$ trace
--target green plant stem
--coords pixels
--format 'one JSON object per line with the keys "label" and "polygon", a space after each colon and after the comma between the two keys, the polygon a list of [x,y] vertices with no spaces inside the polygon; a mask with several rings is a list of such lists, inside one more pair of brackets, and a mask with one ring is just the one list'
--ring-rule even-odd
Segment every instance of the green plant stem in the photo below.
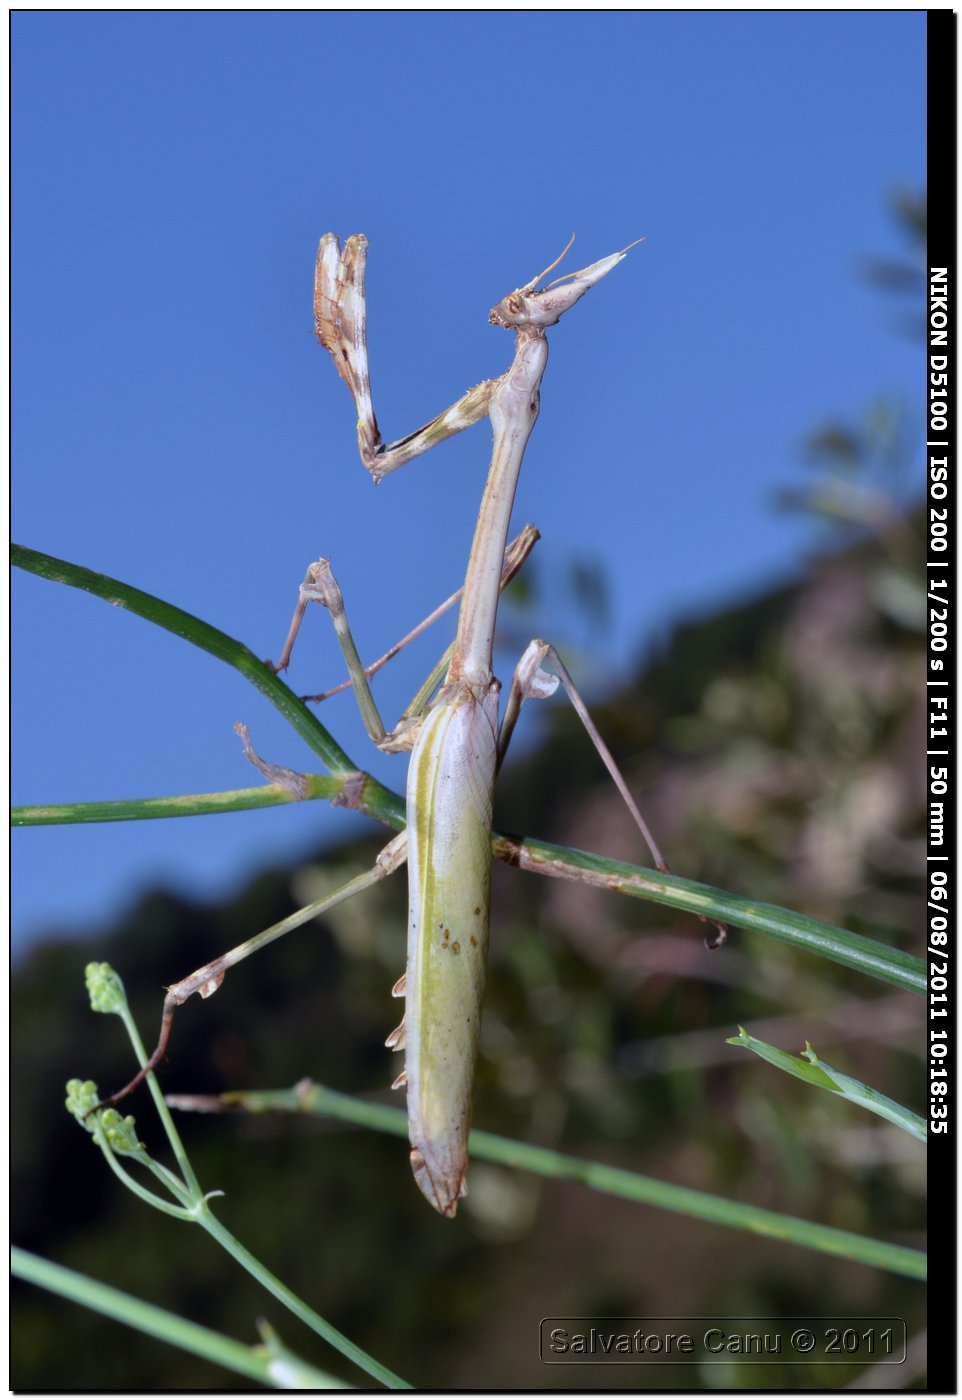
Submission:
{"label": "green plant stem", "polygon": [[[198,1200],[202,1199],[203,1193],[155,1075],[152,1071],[147,1076],[148,1087],[159,1117],[182,1174],[183,1182],[191,1196]],[[125,997],[118,1011],[131,1042],[140,1067],[145,1067],[149,1058]]]}
{"label": "green plant stem", "polygon": [[496,834],[493,841],[496,856],[531,872],[578,880],[592,885],[715,919],[791,944],[882,981],[923,996],[927,990],[926,968],[924,960],[866,937],[782,907],[747,898],[677,876],[656,872],[604,857],[523,837],[499,838]]}
{"label": "green plant stem", "polygon": [[154,798],[137,798],[87,803],[14,806],[11,810],[11,824],[16,827],[41,826],[82,823],[97,823],[221,814],[284,805],[303,800],[335,800],[351,780],[349,776],[302,774],[304,792],[296,794],[287,786],[277,783],[226,791]]}
{"label": "green plant stem", "polygon": [[[113,1110],[98,1112],[92,1130],[112,1170],[127,1187],[150,1205],[186,1223],[199,1225],[270,1293],[328,1343],[371,1376],[391,1388],[412,1388],[318,1315],[239,1242],[212,1212],[210,1201],[223,1192],[203,1192],[153,1072],[147,1073],[147,1082],[165,1132],[182,1174],[182,1180],[150,1156],[137,1140],[132,1118],[122,1126],[104,1121]],[[142,1069],[149,1059],[128,1003],[121,979],[108,964],[91,964],[85,969],[92,1010],[119,1015]],[[161,1181],[179,1204],[173,1207],[147,1190],[128,1173],[118,1156],[118,1143],[121,1155],[135,1159]],[[76,1105],[77,1093],[83,1095],[89,1086],[68,1084],[68,1108],[89,1131],[92,1126]],[[280,1368],[286,1359],[279,1351],[274,1360]],[[88,1088],[93,1095],[97,1087],[91,1083]]]}
{"label": "green plant stem", "polygon": [[318,1335],[373,1378],[390,1389],[409,1389],[413,1387],[367,1353],[319,1315],[274,1275],[207,1209],[197,1222],[248,1272],[269,1292]]}
{"label": "green plant stem", "polygon": [[[528,1171],[540,1176],[573,1181],[614,1196],[750,1232],[918,1279],[926,1278],[926,1256],[922,1252],[664,1182],[634,1172],[572,1157],[555,1151],[476,1130],[470,1134],[469,1151],[473,1157]],[[403,1110],[358,1099],[308,1082],[289,1090],[224,1094],[219,1101],[226,1107],[238,1107],[253,1113],[278,1110],[328,1116],[405,1138],[409,1130]],[[190,1099],[172,1098],[173,1106],[188,1107]]]}
{"label": "green plant stem", "polygon": [[143,1186],[125,1167],[106,1139],[98,1133],[97,1140],[109,1167],[122,1185],[146,1204],[183,1223],[194,1223],[195,1215],[193,1208],[189,1203],[189,1193],[181,1182],[153,1159],[149,1159],[144,1164],[176,1200],[185,1201],[185,1205],[176,1206]]}
{"label": "green plant stem", "polygon": [[[269,1386],[278,1386],[267,1349],[260,1346],[247,1346],[107,1285],[14,1246],[11,1252],[13,1276],[38,1286],[254,1381]],[[305,1381],[310,1375],[315,1389],[345,1389],[351,1387],[326,1373],[299,1361]]]}

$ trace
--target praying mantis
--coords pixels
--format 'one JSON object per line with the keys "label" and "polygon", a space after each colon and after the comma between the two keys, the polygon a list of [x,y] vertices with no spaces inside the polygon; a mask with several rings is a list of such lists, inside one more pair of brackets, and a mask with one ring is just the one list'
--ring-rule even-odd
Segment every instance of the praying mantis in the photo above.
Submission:
{"label": "praying mantis", "polygon": [[[493,673],[493,645],[500,590],[523,562],[538,535],[531,526],[506,550],[512,506],[526,445],[538,416],[540,387],[548,356],[547,331],[624,259],[631,246],[541,287],[571,245],[543,272],[500,300],[488,315],[491,324],[514,332],[514,357],[504,374],[478,384],[421,428],[391,443],[383,442],[374,412],[367,353],[365,276],[368,239],[356,234],[343,243],[331,232],[321,239],[316,263],[314,304],[316,331],[355,400],[359,455],[376,482],[441,441],[489,417],[494,444],[463,586],[455,640],[437,669],[393,730],[385,729],[346,619],[343,599],[328,560],[319,560],[308,568],[277,670],[286,669],[306,608],[313,601],[329,609],[366,728],[377,747],[387,752],[410,751],[406,796],[406,830],[392,840],[369,872],[168,988],[160,1041],[146,1068],[159,1062],[175,1008],[195,992],[209,996],[220,984],[227,970],[259,947],[367,887],[407,861],[409,898],[406,969],[392,991],[405,1001],[404,1018],[385,1043],[406,1057],[393,1088],[406,1087],[411,1166],[417,1185],[435,1210],[450,1219],[465,1194],[473,1083],[479,1043],[489,933],[492,808],[494,781],[525,699],[549,697],[561,684],[569,695],[661,870],[668,868],[555,648],[540,640],[530,642],[515,670],[499,724],[500,683]],[[281,772],[254,756],[243,731],[248,754],[269,777]],[[146,1069],[109,1102],[115,1102],[140,1081]]]}

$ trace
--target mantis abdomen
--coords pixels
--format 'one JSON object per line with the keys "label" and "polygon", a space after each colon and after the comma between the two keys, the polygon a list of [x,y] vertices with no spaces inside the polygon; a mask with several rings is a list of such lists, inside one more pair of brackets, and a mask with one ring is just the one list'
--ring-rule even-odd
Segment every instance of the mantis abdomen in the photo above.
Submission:
{"label": "mantis abdomen", "polygon": [[497,750],[498,682],[481,689],[462,682],[445,686],[423,722],[411,758],[407,789],[407,816],[410,901],[403,1031],[389,1040],[404,1046],[412,1168],[419,1188],[441,1215],[454,1216],[459,1197],[466,1193],[467,1148],[486,970],[491,864],[491,814]]}

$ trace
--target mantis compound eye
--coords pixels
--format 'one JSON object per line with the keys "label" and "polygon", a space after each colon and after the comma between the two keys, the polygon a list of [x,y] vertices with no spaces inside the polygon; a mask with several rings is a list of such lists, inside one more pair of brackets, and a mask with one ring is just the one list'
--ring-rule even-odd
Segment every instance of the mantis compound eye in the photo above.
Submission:
{"label": "mantis compound eye", "polygon": [[524,298],[516,292],[508,295],[493,308],[489,316],[489,323],[509,327],[524,314]]}

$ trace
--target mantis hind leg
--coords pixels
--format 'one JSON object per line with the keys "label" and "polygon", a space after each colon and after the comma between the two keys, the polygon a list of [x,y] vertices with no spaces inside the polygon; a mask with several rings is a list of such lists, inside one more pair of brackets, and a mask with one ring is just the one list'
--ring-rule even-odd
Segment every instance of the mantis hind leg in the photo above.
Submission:
{"label": "mantis hind leg", "polygon": [[[658,870],[670,874],[669,868],[614,759],[592,719],[564,663],[553,646],[541,640],[532,640],[519,662],[511,681],[498,740],[498,769],[502,763],[525,699],[548,699],[557,689],[560,683],[563,687],[642,835]],[[714,920],[706,920],[714,926],[716,933],[705,941],[708,948],[717,948],[727,940],[728,932],[726,925]],[[545,663],[551,664],[552,671],[543,669]]]}
{"label": "mantis hind leg", "polygon": [[97,1104],[91,1112],[112,1106],[132,1093],[165,1056],[175,1011],[196,993],[205,999],[219,989],[227,972],[259,949],[366,889],[393,873],[407,859],[407,835],[405,831],[398,834],[380,852],[373,867],[343,884],[329,894],[303,908],[198,969],[167,989],[157,1045],[139,1072],[119,1091]]}

